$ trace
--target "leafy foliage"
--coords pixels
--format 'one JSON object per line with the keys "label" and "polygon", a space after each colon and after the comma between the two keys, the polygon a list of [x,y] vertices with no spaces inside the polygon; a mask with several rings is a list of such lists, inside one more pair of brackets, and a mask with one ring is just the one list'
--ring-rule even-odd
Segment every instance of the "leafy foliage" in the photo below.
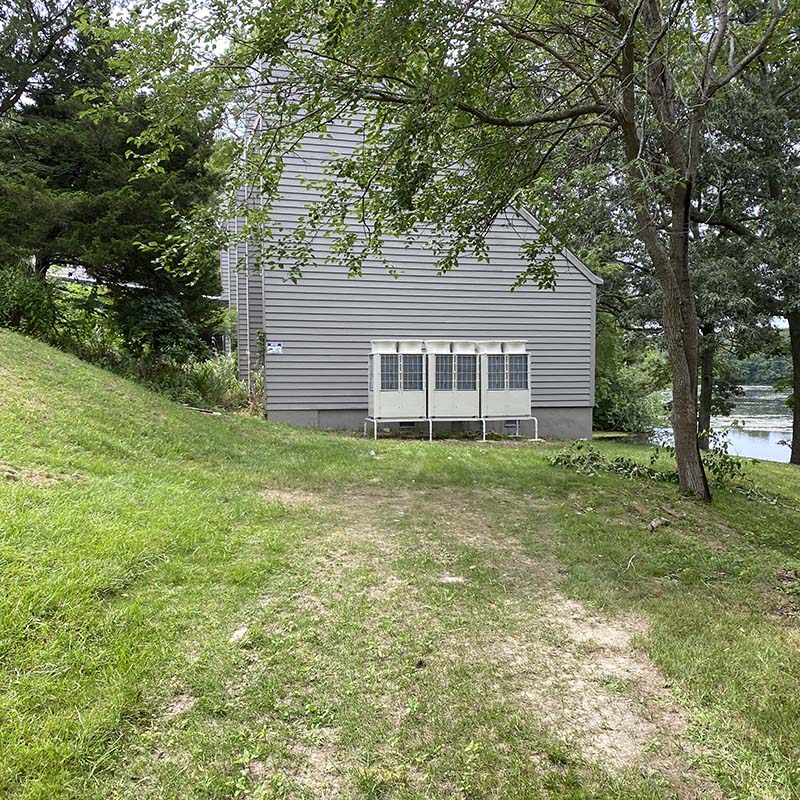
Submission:
{"label": "leafy foliage", "polygon": [[237,409],[246,407],[250,401],[246,382],[240,380],[238,376],[238,365],[235,354],[228,354],[204,360],[191,361],[183,366],[175,386],[171,393],[177,401],[191,405],[214,408]]}
{"label": "leafy foliage", "polygon": [[734,360],[733,366],[740,375],[743,382],[747,384],[758,385],[771,385],[783,381],[788,380],[792,373],[791,359],[787,352],[788,348],[788,336],[783,335],[781,339],[780,349],[776,352],[758,352]]}
{"label": "leafy foliage", "polygon": [[[262,250],[262,262],[296,280],[316,261],[315,235],[331,241],[322,258],[358,276],[367,261],[393,267],[382,248],[386,234],[423,242],[433,250],[441,272],[455,268],[464,252],[487,259],[486,233],[498,215],[530,206],[542,226],[535,236],[519,244],[530,265],[519,278],[552,287],[554,273],[549,254],[567,228],[574,192],[571,175],[592,176],[583,186],[584,195],[616,185],[636,219],[635,231],[664,295],[662,322],[673,375],[673,414],[681,488],[710,500],[697,445],[696,393],[698,328],[688,251],[689,232],[695,212],[693,191],[701,160],[705,117],[715,98],[791,28],[796,10],[780,1],[756,6],[737,0],[709,6],[694,2],[677,14],[656,0],[586,4],[514,2],[497,5],[448,0],[369,2],[293,0],[276,4],[214,2],[203,8],[158,0],[142,0],[111,34],[134,44],[115,63],[129,81],[123,93],[147,87],[154,99],[146,108],[152,123],[137,140],[138,145],[161,142],[161,156],[170,154],[177,101],[186,113],[231,101],[247,112],[240,134],[241,171],[236,184],[263,187],[264,202],[245,202],[246,235],[270,244]],[[326,134],[334,123],[353,126],[361,141],[312,185],[314,199],[300,225],[283,225],[268,212],[279,191],[286,153]],[[719,223],[710,213],[704,223]]]}
{"label": "leafy foliage", "polygon": [[[0,324],[36,336],[94,362],[174,395],[178,386],[187,385],[195,401],[210,391],[212,404],[234,401],[236,385],[226,378],[231,397],[209,381],[192,383],[192,377],[209,353],[207,341],[218,325],[221,309],[211,298],[218,294],[220,226],[209,204],[221,181],[213,163],[213,120],[187,119],[175,133],[179,141],[170,157],[146,176],[136,172],[145,151],[133,142],[144,127],[141,95],[95,115],[97,92],[117,78],[105,61],[111,52],[96,39],[76,32],[71,16],[70,28],[51,53],[56,68],[44,70],[27,88],[29,100],[0,122]],[[195,240],[186,233],[188,226],[203,232]]]}
{"label": "leafy foliage", "polygon": [[594,427],[599,430],[630,432],[646,432],[664,421],[664,410],[655,392],[668,387],[668,378],[664,373],[663,356],[650,349],[642,358],[641,336],[635,344],[628,344],[616,321],[609,314],[600,313],[597,323],[595,402],[593,421]]}
{"label": "leafy foliage", "polygon": [[[94,105],[85,97],[115,78],[104,61],[108,53],[95,41],[82,37],[64,43],[59,55],[62,69],[31,89],[28,103],[0,122],[0,263],[11,264],[22,262],[32,265],[31,281],[38,275],[41,293],[50,270],[76,270],[107,290],[106,299],[115,309],[133,354],[164,347],[167,337],[157,332],[156,317],[181,337],[171,348],[184,347],[190,335],[184,323],[194,328],[195,349],[201,346],[200,333],[213,325],[217,307],[207,298],[218,293],[218,262],[214,227],[205,206],[218,186],[218,177],[208,164],[214,147],[210,122],[196,119],[181,128],[181,147],[151,175],[137,176],[136,146],[132,142],[142,129],[141,98],[98,117],[89,115]],[[187,219],[197,214],[207,230],[201,245],[194,246],[182,235]],[[165,303],[181,322],[168,324],[166,310],[158,311],[152,303]]]}
{"label": "leafy foliage", "polygon": [[626,456],[619,456],[609,457],[587,442],[578,440],[571,443],[551,457],[549,463],[555,466],[565,467],[584,475],[595,475],[605,472],[614,473],[630,480],[639,479],[662,481],[672,481],[677,479],[676,473],[659,470],[652,466],[657,457],[657,453],[652,457],[650,465],[646,465],[636,460]]}
{"label": "leafy foliage", "polygon": [[106,7],[105,0],[18,0],[1,0],[0,5],[0,116],[12,111],[28,93],[49,80],[64,68],[64,53],[68,52],[75,33],[75,24],[82,9],[96,9]]}
{"label": "leafy foliage", "polygon": [[41,280],[27,265],[20,263],[13,263],[4,267],[0,266],[0,327],[5,327],[46,340],[52,339],[57,319],[57,307],[54,289],[51,285]]}
{"label": "leafy foliage", "polygon": [[[770,317],[782,316],[788,321],[793,395],[800,394],[800,234],[797,221],[800,210],[800,105],[796,100],[800,84],[800,66],[795,49],[779,58],[764,60],[728,92],[714,111],[715,136],[710,138],[704,204],[725,209],[725,214],[736,223],[730,229],[737,235],[708,237],[719,257],[728,259],[747,284],[746,299],[752,303],[755,314]],[[790,462],[800,465],[800,412],[795,404]]]}
{"label": "leafy foliage", "polygon": [[741,376],[730,361],[717,358],[713,386],[712,404],[711,408],[714,415],[728,416],[734,409],[737,398],[743,396],[744,391],[741,385]]}
{"label": "leafy foliage", "polygon": [[128,348],[133,356],[142,364],[145,377],[155,379],[161,369],[175,363],[182,363],[206,350],[204,343],[198,338],[196,330],[185,314],[179,302],[173,297],[155,294],[149,295],[134,293],[126,302],[115,305],[114,313]]}
{"label": "leafy foliage", "polygon": [[[612,473],[630,480],[641,480],[662,482],[677,480],[677,472],[656,468],[662,454],[674,456],[674,448],[670,445],[658,445],[650,451],[649,464],[645,464],[633,458],[620,455],[609,457],[588,442],[579,440],[571,442],[549,458],[550,465],[563,467],[584,475],[597,475],[603,473]],[[711,434],[711,448],[703,453],[704,465],[714,485],[743,495],[752,500],[772,505],[783,505],[786,501],[760,487],[748,474],[743,460],[729,453],[727,440],[724,434]]]}
{"label": "leafy foliage", "polygon": [[[26,264],[0,269],[0,325],[43,340],[90,362],[139,381],[180,402],[203,407],[233,409],[246,408],[251,402],[247,384],[239,380],[235,354],[208,357],[208,346],[198,338],[196,329],[174,298],[133,293],[126,303],[114,302],[105,288],[43,278]],[[263,390],[263,379],[257,376],[253,394]]]}

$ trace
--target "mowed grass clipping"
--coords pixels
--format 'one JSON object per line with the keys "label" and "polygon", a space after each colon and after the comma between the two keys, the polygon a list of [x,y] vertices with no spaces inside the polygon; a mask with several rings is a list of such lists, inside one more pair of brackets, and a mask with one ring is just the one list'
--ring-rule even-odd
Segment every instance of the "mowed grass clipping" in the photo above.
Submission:
{"label": "mowed grass clipping", "polygon": [[[712,509],[676,497],[674,487],[571,473],[546,463],[553,447],[363,440],[275,425],[252,417],[200,415],[31,340],[0,330],[0,796],[20,798],[146,797],[647,798],[688,797],[793,798],[800,787],[800,579],[800,478],[792,466],[764,464],[747,467],[758,483],[782,499],[775,507],[720,489]],[[603,449],[646,458],[638,448],[603,443]],[[656,516],[671,524],[648,531]]]}

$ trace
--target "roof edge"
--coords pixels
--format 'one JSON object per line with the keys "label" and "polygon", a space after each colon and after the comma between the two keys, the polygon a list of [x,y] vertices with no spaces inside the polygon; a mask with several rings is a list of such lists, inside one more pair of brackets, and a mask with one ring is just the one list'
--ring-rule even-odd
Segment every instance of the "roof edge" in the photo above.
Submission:
{"label": "roof edge", "polygon": [[[604,282],[602,278],[593,272],[571,251],[567,248],[562,247],[560,251],[570,263],[592,283],[596,285],[602,285]],[[541,226],[531,212],[524,208],[518,208],[517,213],[531,225],[537,232],[541,230]]]}

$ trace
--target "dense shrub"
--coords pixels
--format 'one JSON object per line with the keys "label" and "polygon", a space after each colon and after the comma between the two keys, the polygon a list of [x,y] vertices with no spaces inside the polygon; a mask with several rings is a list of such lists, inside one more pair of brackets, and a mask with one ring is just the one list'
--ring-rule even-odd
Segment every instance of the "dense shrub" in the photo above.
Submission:
{"label": "dense shrub", "polygon": [[14,264],[0,267],[0,325],[50,342],[55,337],[58,309],[54,286],[37,274],[31,266],[23,264]]}
{"label": "dense shrub", "polygon": [[135,361],[141,379],[155,386],[173,383],[175,373],[185,365],[210,356],[210,350],[176,298],[152,293],[132,292],[125,298],[115,298],[113,314],[125,344],[125,348]]}
{"label": "dense shrub", "polygon": [[[240,409],[250,407],[254,413],[260,413],[264,386],[263,373],[254,374],[250,387],[238,378],[238,367],[235,354],[211,356],[209,349],[173,298],[134,294],[124,302],[114,301],[105,288],[42,278],[27,265],[0,268],[0,325],[44,340],[87,361],[138,381],[185,404],[207,408]],[[220,324],[227,333],[235,312],[220,313]]]}
{"label": "dense shrub", "polygon": [[250,399],[246,382],[239,380],[236,355],[233,353],[204,360],[192,361],[184,365],[175,386],[174,395],[178,401],[197,406],[230,409],[243,408],[249,404]]}
{"label": "dense shrub", "polygon": [[593,420],[595,429],[602,431],[618,431],[632,433],[648,432],[662,421],[663,407],[644,375],[634,367],[623,365],[612,372],[598,375],[596,382],[594,415]]}
{"label": "dense shrub", "polygon": [[643,355],[640,349],[626,343],[622,332],[613,318],[606,314],[599,314],[598,319],[596,358],[594,428],[601,431],[646,432],[663,423],[664,410],[659,400],[658,391],[668,384],[668,373],[663,359],[656,353],[646,350]]}
{"label": "dense shrub", "polygon": [[55,282],[58,310],[57,332],[52,343],[86,361],[130,377],[138,377],[134,361],[126,349],[122,335],[111,314],[109,298],[105,290],[95,285],[89,286],[67,282]]}

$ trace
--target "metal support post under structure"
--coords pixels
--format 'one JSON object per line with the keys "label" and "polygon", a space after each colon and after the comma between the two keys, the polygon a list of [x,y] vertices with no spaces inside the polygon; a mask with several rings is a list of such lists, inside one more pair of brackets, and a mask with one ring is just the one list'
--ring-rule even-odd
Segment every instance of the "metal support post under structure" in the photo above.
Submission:
{"label": "metal support post under structure", "polygon": [[[428,425],[428,441],[433,443],[433,422],[463,422],[480,421],[482,442],[487,442],[487,422],[501,418],[476,417],[454,418],[456,417],[398,418],[368,417],[364,421],[363,433],[367,437],[367,425],[371,422],[373,429],[373,439],[378,440],[378,426],[380,422],[391,423],[412,422],[417,423],[425,421]],[[538,440],[538,420],[535,416],[515,418],[515,436],[519,438],[521,431],[521,422],[531,420],[534,424],[534,438]]]}

